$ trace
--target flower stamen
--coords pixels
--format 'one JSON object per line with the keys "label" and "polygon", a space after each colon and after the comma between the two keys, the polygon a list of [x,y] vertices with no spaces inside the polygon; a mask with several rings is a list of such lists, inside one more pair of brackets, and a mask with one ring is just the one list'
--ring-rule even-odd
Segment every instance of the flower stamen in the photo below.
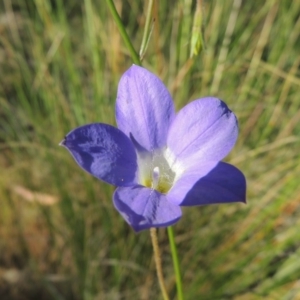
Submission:
{"label": "flower stamen", "polygon": [[154,167],[152,174],[152,189],[157,189],[159,182],[160,170],[158,166]]}

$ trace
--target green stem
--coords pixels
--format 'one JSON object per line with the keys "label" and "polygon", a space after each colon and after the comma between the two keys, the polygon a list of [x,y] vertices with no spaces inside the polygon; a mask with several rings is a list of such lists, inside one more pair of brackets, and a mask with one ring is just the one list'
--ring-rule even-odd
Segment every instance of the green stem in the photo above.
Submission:
{"label": "green stem", "polygon": [[146,50],[149,41],[149,37],[151,33],[151,32],[149,33],[150,22],[151,20],[151,16],[154,0],[149,0],[147,11],[145,26],[144,30],[143,37],[139,53],[140,57],[140,59],[142,59]]}
{"label": "green stem", "polygon": [[171,251],[174,269],[175,271],[176,283],[178,300],[182,300],[184,299],[183,294],[181,278],[179,264],[178,256],[175,241],[173,228],[171,226],[167,227],[167,228],[169,240]]}
{"label": "green stem", "polygon": [[133,62],[138,65],[141,65],[141,62],[139,56],[135,50],[126,31],[121,19],[115,7],[113,0],[106,0],[108,6],[115,22],[125,43],[131,55]]}

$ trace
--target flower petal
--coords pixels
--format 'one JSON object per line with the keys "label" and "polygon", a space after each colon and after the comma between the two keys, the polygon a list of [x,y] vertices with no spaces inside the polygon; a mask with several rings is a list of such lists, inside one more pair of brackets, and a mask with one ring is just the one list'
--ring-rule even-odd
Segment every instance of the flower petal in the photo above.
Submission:
{"label": "flower petal", "polygon": [[162,147],[166,144],[166,139],[169,127],[175,115],[174,105],[171,97],[168,91],[160,79],[152,73],[141,67],[134,65],[128,69],[121,78],[119,83],[116,106],[116,118],[119,130],[120,129],[137,144],[139,148],[149,151]]}
{"label": "flower petal", "polygon": [[175,169],[177,163],[177,168],[185,170],[201,161],[220,161],[230,152],[236,141],[238,134],[238,125],[237,120],[233,112],[229,110],[226,104],[217,98],[209,97],[196,100],[187,105],[179,112],[170,128],[167,140],[168,152],[169,159],[171,164],[175,163]]}
{"label": "flower petal", "polygon": [[175,204],[183,206],[188,206],[220,203],[241,202],[246,202],[246,181],[244,175],[238,169],[231,165],[223,162],[204,162],[188,171],[178,179],[173,187],[167,195],[168,199]]}
{"label": "flower petal", "polygon": [[126,186],[131,185],[135,182],[135,178],[137,169],[137,159],[135,150],[132,143],[125,134],[118,129],[110,125],[98,123],[94,123],[77,128],[70,132],[61,143],[61,145],[67,148],[70,152],[79,166],[94,176],[108,183],[118,186]]}
{"label": "flower petal", "polygon": [[181,208],[178,206],[173,204],[167,200],[166,196],[152,189],[141,186],[133,186],[131,187],[121,187],[116,189],[113,197],[114,205],[129,225],[131,225],[136,232],[153,227],[165,227],[175,223],[181,218]]}

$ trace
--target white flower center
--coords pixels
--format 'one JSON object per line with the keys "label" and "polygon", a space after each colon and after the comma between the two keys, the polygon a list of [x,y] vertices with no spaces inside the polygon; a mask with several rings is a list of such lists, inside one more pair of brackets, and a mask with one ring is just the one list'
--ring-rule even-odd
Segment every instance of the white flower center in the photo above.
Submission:
{"label": "white flower center", "polygon": [[138,153],[138,159],[139,175],[138,173],[139,183],[142,185],[156,190],[164,194],[168,192],[173,185],[176,174],[171,168],[169,164],[164,156],[164,150],[159,150],[161,151],[156,151],[152,153]]}

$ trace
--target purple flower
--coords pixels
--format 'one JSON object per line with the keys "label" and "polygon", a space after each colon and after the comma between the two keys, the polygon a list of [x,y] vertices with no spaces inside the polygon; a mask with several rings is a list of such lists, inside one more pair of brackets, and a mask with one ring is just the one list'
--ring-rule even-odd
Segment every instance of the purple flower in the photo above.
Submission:
{"label": "purple flower", "polygon": [[119,83],[116,105],[116,117],[118,128],[106,124],[96,123],[83,126],[75,129],[68,134],[61,144],[68,149],[80,167],[96,177],[117,187],[113,197],[115,207],[127,222],[137,231],[143,230],[151,227],[163,227],[171,225],[177,222],[182,214],[180,206],[189,206],[219,203],[245,202],[246,181],[242,173],[232,165],[220,161],[229,153],[236,141],[238,134],[238,124],[234,113],[230,111],[226,104],[217,98],[209,97],[196,100],[188,104],[176,114],[171,96],[166,88],[159,78],[142,67],[133,65],[122,77]]}

